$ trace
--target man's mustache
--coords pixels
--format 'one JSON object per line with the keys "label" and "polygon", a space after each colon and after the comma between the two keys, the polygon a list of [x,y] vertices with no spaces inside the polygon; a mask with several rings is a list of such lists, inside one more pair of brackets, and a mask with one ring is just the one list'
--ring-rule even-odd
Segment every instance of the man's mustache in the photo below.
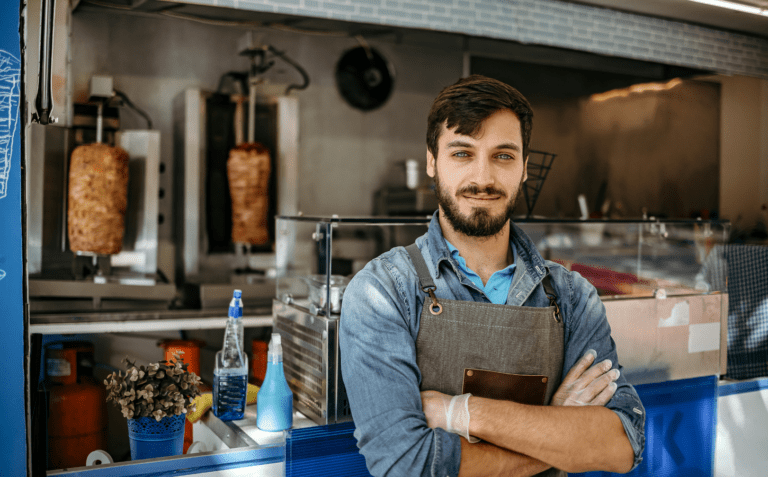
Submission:
{"label": "man's mustache", "polygon": [[457,197],[465,194],[476,195],[482,194],[491,195],[496,195],[502,197],[506,197],[506,193],[503,191],[489,186],[482,189],[475,185],[470,185],[458,190],[456,194]]}

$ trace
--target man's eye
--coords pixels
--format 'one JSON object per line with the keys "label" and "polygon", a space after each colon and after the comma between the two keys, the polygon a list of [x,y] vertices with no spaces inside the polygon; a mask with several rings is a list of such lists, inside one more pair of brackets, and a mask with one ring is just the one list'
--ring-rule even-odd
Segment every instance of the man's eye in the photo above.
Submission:
{"label": "man's eye", "polygon": [[498,154],[496,157],[499,159],[507,161],[509,160],[513,160],[514,158],[514,156],[507,154]]}
{"label": "man's eye", "polygon": [[462,151],[458,151],[452,154],[455,157],[469,157],[469,154],[466,152]]}

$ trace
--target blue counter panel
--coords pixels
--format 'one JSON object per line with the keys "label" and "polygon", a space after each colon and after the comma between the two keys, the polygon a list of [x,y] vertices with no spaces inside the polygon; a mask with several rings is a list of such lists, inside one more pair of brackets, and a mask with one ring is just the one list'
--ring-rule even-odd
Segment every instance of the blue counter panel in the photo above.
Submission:
{"label": "blue counter panel", "polygon": [[594,472],[568,475],[587,477],[603,477],[625,475],[639,477],[674,477],[681,476],[690,477],[711,476],[713,471],[716,430],[718,385],[716,376],[704,377],[635,386],[646,410],[646,443],[642,463],[633,471],[627,474],[618,474],[606,472]]}
{"label": "blue counter panel", "polygon": [[303,428],[290,431],[286,444],[287,449],[286,472],[286,477],[369,477],[370,475],[366,467],[364,458],[359,452],[353,433],[355,428],[352,422],[340,424]]}
{"label": "blue counter panel", "polygon": [[768,389],[768,378],[763,378],[761,379],[721,384],[718,388],[718,396],[723,397],[731,395],[758,391]]}

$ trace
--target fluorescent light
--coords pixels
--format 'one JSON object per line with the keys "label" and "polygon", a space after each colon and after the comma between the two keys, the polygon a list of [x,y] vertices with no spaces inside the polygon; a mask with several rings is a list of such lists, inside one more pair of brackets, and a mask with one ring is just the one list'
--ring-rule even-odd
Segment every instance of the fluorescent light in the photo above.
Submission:
{"label": "fluorescent light", "polygon": [[678,78],[674,78],[667,82],[663,83],[650,83],[638,84],[625,88],[612,90],[602,93],[592,94],[589,99],[596,102],[600,102],[615,98],[622,98],[630,96],[630,95],[652,91],[658,92],[672,89],[681,84],[682,84],[682,80]]}
{"label": "fluorescent light", "polygon": [[690,1],[733,10],[759,15],[768,16],[768,9],[762,8],[755,6],[723,0],[690,0]]}

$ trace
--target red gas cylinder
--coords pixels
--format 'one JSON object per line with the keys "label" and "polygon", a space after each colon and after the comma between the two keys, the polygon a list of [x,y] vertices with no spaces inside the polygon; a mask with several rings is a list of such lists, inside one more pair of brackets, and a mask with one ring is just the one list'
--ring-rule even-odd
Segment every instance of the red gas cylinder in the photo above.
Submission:
{"label": "red gas cylinder", "polygon": [[49,399],[48,433],[49,437],[49,464],[51,469],[85,466],[88,453],[98,449],[106,449],[106,387],[84,376],[79,383],[56,386],[51,389]]}
{"label": "red gas cylinder", "polygon": [[[205,346],[205,342],[200,340],[185,340],[178,339],[174,340],[164,340],[158,344],[165,350],[164,359],[167,361],[173,358],[174,353],[179,353],[183,362],[189,364],[187,370],[200,376],[200,348]],[[185,423],[185,428],[183,448],[183,453],[186,453],[193,440],[193,425],[188,419]]]}

